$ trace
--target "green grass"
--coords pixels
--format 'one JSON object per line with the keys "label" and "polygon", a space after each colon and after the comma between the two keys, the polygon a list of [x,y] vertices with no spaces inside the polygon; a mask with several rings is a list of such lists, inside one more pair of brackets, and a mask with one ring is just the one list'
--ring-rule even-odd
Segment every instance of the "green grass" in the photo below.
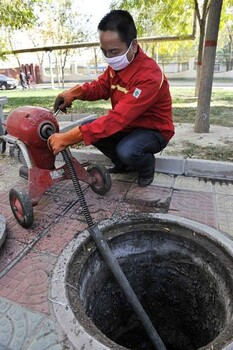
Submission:
{"label": "green grass", "polygon": [[[40,89],[22,91],[19,89],[11,91],[0,91],[0,96],[8,96],[8,104],[4,106],[4,112],[6,115],[12,110],[21,106],[37,106],[46,108],[52,111],[55,98],[62,90],[56,89]],[[213,124],[222,126],[233,127],[233,93],[232,89],[224,88],[213,88],[210,113],[210,124]],[[171,87],[171,92],[173,100],[173,107],[174,123],[190,123],[194,124],[195,120],[197,102],[197,98],[194,97],[194,87]],[[231,150],[233,145],[228,145],[225,147],[200,147],[187,143],[183,148],[183,156],[186,157],[228,161],[232,161],[232,154]],[[75,101],[70,112],[75,113],[84,113],[101,115],[106,114],[111,107],[110,102],[101,100],[101,101],[90,102],[86,101]]]}
{"label": "green grass", "polygon": [[[210,114],[210,124],[232,127],[233,125],[233,91],[227,88],[213,88],[211,101]],[[174,121],[180,123],[190,123],[194,124],[195,120],[197,103],[197,98],[194,97],[194,87],[172,87],[171,90],[173,101],[173,109]]]}
{"label": "green grass", "polygon": [[[55,99],[58,93],[63,90],[42,89],[28,90],[23,91],[18,89],[16,90],[4,91],[0,91],[0,96],[8,96],[8,104],[4,106],[4,113],[8,113],[12,110],[20,106],[30,105],[31,106],[40,106],[52,110]],[[171,87],[171,92],[173,100],[173,109],[174,121],[177,123],[190,123],[194,124],[196,112],[197,100],[194,96],[194,87]],[[210,115],[210,124],[233,127],[233,91],[226,88],[218,89],[220,88],[213,88]],[[71,111],[73,113],[88,113],[92,114],[94,113],[98,115],[106,114],[111,107],[110,102],[101,100],[92,102],[84,101],[74,101]]]}
{"label": "green grass", "polygon": [[[226,146],[220,146],[216,147],[210,146],[199,146],[195,144],[188,141],[184,142],[183,143],[183,147],[180,154],[182,156],[185,158],[203,159],[210,160],[223,161],[227,161],[232,162],[233,160],[233,155],[232,151],[233,147],[233,143],[232,142],[228,142]],[[175,155],[172,151],[170,155]]]}
{"label": "green grass", "polygon": [[5,96],[8,98],[8,102],[4,107],[4,113],[8,113],[12,110],[18,107],[23,106],[37,106],[46,108],[51,110],[53,106],[54,100],[58,93],[58,90],[46,89],[24,90],[24,91],[17,89],[19,90],[14,90],[0,91],[0,96]]}
{"label": "green grass", "polygon": [[[18,107],[23,106],[36,106],[46,108],[52,110],[55,99],[58,94],[64,90],[52,89],[36,89],[34,90],[14,90],[0,91],[0,97],[5,95],[8,99],[8,103],[4,107],[4,113],[7,114],[12,110]],[[107,112],[110,108],[110,102],[101,100],[92,102],[86,101],[75,101],[70,111],[73,113],[94,113],[100,115]]]}

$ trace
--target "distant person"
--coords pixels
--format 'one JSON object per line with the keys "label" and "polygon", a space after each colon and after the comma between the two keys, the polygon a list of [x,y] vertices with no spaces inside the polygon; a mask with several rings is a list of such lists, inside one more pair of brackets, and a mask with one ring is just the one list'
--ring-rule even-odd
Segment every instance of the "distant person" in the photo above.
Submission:
{"label": "distant person", "polygon": [[29,89],[31,86],[32,80],[32,76],[30,72],[27,72],[26,79],[27,85]]}
{"label": "distant person", "polygon": [[101,50],[108,67],[101,76],[95,81],[76,86],[58,95],[55,101],[54,110],[67,111],[67,107],[71,107],[72,101],[79,100],[93,101],[102,99],[106,100],[111,99],[112,109],[102,116],[90,123],[82,126],[78,126],[65,133],[56,133],[50,136],[48,142],[55,155],[68,146],[84,141],[85,145],[94,145],[113,162],[113,166],[109,168],[109,173],[120,173],[125,172],[132,168],[138,173],[138,186],[143,187],[150,185],[154,179],[155,163],[154,155],[164,149],[174,134],[174,126],[172,116],[172,102],[168,82],[158,64],[144,53],[137,42],[137,31],[132,17],[129,12],[122,10],[113,10],[103,17],[98,26]]}
{"label": "distant person", "polygon": [[20,69],[20,76],[19,74],[20,79],[20,83],[22,87],[22,88],[24,91],[27,87],[27,81],[26,76],[22,69]]}

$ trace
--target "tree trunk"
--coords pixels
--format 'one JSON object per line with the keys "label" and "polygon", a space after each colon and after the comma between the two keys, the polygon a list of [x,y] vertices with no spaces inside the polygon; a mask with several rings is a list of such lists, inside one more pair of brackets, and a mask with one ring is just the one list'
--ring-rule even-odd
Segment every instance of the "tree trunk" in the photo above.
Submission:
{"label": "tree trunk", "polygon": [[223,0],[212,0],[210,4],[209,11],[204,48],[203,63],[201,75],[200,86],[198,96],[198,101],[197,112],[195,122],[195,126],[194,131],[198,133],[208,133],[210,125],[209,121],[210,105],[211,96],[212,92],[212,88],[214,69],[215,60],[219,27],[222,5]]}
{"label": "tree trunk", "polygon": [[200,84],[201,74],[203,54],[203,50],[205,34],[205,28],[206,20],[205,18],[201,20],[200,27],[200,33],[198,47],[198,53],[196,71],[196,77],[195,92],[195,96],[199,96],[198,95]]}
{"label": "tree trunk", "polygon": [[205,38],[206,23],[209,6],[210,1],[212,0],[204,0],[202,10],[200,5],[197,0],[194,0],[195,8],[195,14],[199,24],[200,33],[199,33],[198,54],[196,71],[197,69],[196,77],[195,92],[195,96],[198,96],[199,88],[200,87],[201,73],[203,61],[204,40]]}

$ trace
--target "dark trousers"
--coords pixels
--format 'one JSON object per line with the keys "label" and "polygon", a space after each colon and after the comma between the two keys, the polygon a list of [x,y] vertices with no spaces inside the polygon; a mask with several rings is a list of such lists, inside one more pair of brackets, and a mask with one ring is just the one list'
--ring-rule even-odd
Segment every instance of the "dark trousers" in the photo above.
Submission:
{"label": "dark trousers", "polygon": [[138,172],[139,176],[149,176],[153,175],[155,167],[155,161],[154,154],[159,152],[167,146],[167,142],[160,133],[160,132],[148,129],[138,128],[129,133],[119,132],[109,137],[102,139],[93,145],[97,148],[104,154],[117,166],[121,167],[124,165],[134,168]]}

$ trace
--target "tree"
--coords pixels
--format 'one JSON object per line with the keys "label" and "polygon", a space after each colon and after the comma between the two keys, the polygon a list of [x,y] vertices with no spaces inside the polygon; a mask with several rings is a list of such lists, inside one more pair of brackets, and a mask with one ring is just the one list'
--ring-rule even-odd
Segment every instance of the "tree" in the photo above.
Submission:
{"label": "tree", "polygon": [[[86,40],[86,34],[83,30],[87,18],[77,11],[72,0],[42,0],[43,6],[37,9],[38,17],[36,24],[32,29],[30,36],[34,46],[41,46],[42,42],[44,46],[55,45],[61,43],[63,44]],[[58,82],[62,81],[62,85],[64,86],[64,81],[65,67],[67,60],[69,54],[69,56],[75,51],[66,49],[49,52],[49,57],[51,64],[55,61]]]}
{"label": "tree", "polygon": [[135,20],[137,27],[139,36],[153,35],[156,36],[181,34],[189,34],[192,30],[192,21],[194,8],[194,4],[192,1],[182,0],[177,1],[163,0],[164,1],[156,0],[117,0],[112,2],[111,8],[122,8],[131,12]]}
{"label": "tree", "polygon": [[33,11],[34,10],[34,6],[37,1],[35,0],[1,0],[0,13],[0,29],[1,37],[0,42],[1,50],[0,48],[0,57],[3,58],[3,54],[1,53],[7,46],[7,38],[9,43],[11,38],[11,34],[13,30],[24,28],[28,28],[32,26],[36,19],[36,17]]}
{"label": "tree", "polygon": [[142,25],[145,21],[141,20],[146,18],[152,22],[155,23],[159,22],[161,27],[161,31],[163,35],[168,35],[168,33],[174,35],[175,31],[178,34],[186,34],[192,30],[189,23],[193,16],[192,14],[195,13],[195,17],[197,20],[199,27],[199,39],[198,43],[197,66],[196,93],[197,94],[199,85],[201,68],[202,64],[203,48],[204,37],[205,35],[206,20],[208,13],[210,0],[194,0],[190,1],[184,0],[175,1],[165,0],[161,2],[160,0],[149,0],[149,5],[147,0],[126,0],[122,1],[117,1],[113,6],[113,7],[117,5],[125,9],[132,10],[136,8],[139,13],[138,17],[136,17],[136,22],[140,30],[144,35],[147,34],[147,27]]}
{"label": "tree", "polygon": [[[212,89],[213,71],[216,51],[207,49],[206,46],[204,61],[203,58],[203,53],[206,31],[206,22],[210,8],[215,14],[214,9],[217,4],[224,7],[224,14],[223,18],[225,22],[227,17],[226,12],[227,7],[233,6],[233,0],[225,0],[222,5],[222,0],[194,0],[190,1],[184,0],[175,1],[165,0],[162,1],[158,0],[124,0],[116,3],[122,7],[122,8],[129,9],[137,8],[140,17],[146,16],[150,18],[150,20],[155,22],[156,18],[155,14],[159,14],[160,23],[162,29],[166,30],[171,26],[173,27],[173,31],[177,29],[183,33],[184,29],[184,22],[187,21],[187,14],[192,7],[199,25],[199,35],[197,61],[196,93],[199,97],[198,102],[198,112],[196,118],[195,132],[207,132],[209,120],[210,98]],[[208,30],[208,35],[211,39],[211,32],[214,28],[215,35],[218,35],[219,27],[219,22],[215,25],[211,18],[215,16],[211,12]],[[201,94],[199,91],[200,81],[202,81]],[[202,69],[203,60],[206,66]],[[159,12],[158,8],[161,8],[161,13]],[[146,33],[146,28],[144,28],[144,33]],[[186,15],[182,13],[186,11]],[[206,95],[206,99],[202,98]]]}
{"label": "tree", "polygon": [[[140,36],[141,35],[164,35],[174,35],[174,33],[181,34],[187,34],[188,30],[190,32],[191,13],[195,13],[195,17],[197,20],[199,31],[197,61],[197,70],[195,95],[197,96],[199,87],[201,71],[203,59],[203,47],[206,29],[206,23],[211,0],[180,0],[176,1],[166,0],[161,1],[159,0],[117,0],[112,4],[112,8],[122,8],[131,11],[136,21]],[[223,10],[224,16],[222,16],[222,20],[226,22],[230,18],[231,14],[227,14],[226,8],[232,6],[233,6],[233,0],[225,0],[223,4]],[[160,26],[160,30],[157,32],[158,22]],[[150,24],[148,29],[148,23],[153,23],[154,27]]]}
{"label": "tree", "polygon": [[[224,63],[226,67],[226,71],[229,71],[233,69],[233,7],[229,8],[226,14],[227,16],[226,20],[224,21],[224,25],[222,29],[219,34],[220,34],[218,40],[218,48],[217,55],[219,62],[220,62]],[[230,13],[231,18],[228,18],[228,17]],[[222,10],[222,14],[224,15],[224,12]]]}
{"label": "tree", "polygon": [[34,22],[36,18],[36,17],[33,12],[33,7],[36,1],[34,0],[1,0],[0,13],[0,27],[8,28],[9,27],[12,29],[19,29],[23,27],[27,27],[31,26]]}
{"label": "tree", "polygon": [[[202,12],[200,12],[201,8],[198,4],[198,0],[194,0],[195,2],[195,11],[196,15],[199,25],[200,30],[199,41],[198,49],[197,64],[197,70],[196,85],[195,96],[198,96],[201,76],[203,61],[204,42],[206,33],[206,26],[207,18],[209,11],[211,5],[212,7],[212,0],[204,0],[203,6],[202,8]],[[223,9],[223,14],[221,17],[222,21],[226,26],[231,15],[227,10],[227,8],[229,8],[233,6],[233,1],[231,0],[225,0],[225,2],[220,1],[222,5]]]}
{"label": "tree", "polygon": [[197,58],[196,77],[196,81],[195,96],[198,96],[198,93],[200,84],[201,72],[203,60],[203,45],[205,36],[206,24],[207,17],[209,9],[209,4],[211,0],[204,0],[202,7],[199,6],[198,0],[194,0],[195,12],[196,17],[199,25],[199,34],[198,49]]}
{"label": "tree", "polygon": [[203,60],[203,66],[201,74],[200,86],[199,90],[197,112],[195,122],[195,127],[194,131],[198,133],[208,133],[210,125],[209,121],[210,105],[214,68],[216,52],[218,35],[220,20],[222,5],[222,0],[211,0],[209,11],[207,27],[205,39],[204,51]]}

